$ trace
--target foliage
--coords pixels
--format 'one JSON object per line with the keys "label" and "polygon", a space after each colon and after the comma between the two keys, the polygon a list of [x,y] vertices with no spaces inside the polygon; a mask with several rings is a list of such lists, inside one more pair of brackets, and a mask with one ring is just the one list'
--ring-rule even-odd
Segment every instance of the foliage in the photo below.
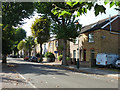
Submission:
{"label": "foliage", "polygon": [[17,48],[19,49],[17,50],[21,50],[24,49],[25,45],[25,41],[21,40],[18,44]]}
{"label": "foliage", "polygon": [[59,61],[61,61],[63,56],[61,55],[59,55],[58,58]]}
{"label": "foliage", "polygon": [[17,44],[26,37],[26,31],[25,30],[21,28],[17,28],[16,31],[16,42]]}
{"label": "foliage", "polygon": [[31,27],[32,33],[33,36],[36,37],[37,37],[37,42],[40,44],[42,44],[48,40],[50,36],[50,21],[46,18],[42,17],[40,18],[36,18],[34,22]]}
{"label": "foliage", "polygon": [[[59,61],[61,61],[63,57],[63,55],[59,55],[58,58]],[[68,56],[67,55],[66,60],[70,60],[70,57]]]}
{"label": "foliage", "polygon": [[36,57],[40,57],[40,53],[38,53],[37,52]]}
{"label": "foliage", "polygon": [[55,58],[54,54],[51,52],[46,52],[45,55],[46,58]]}
{"label": "foliage", "polygon": [[41,18],[36,18],[34,22],[31,27],[32,33],[32,34],[36,39],[37,37],[37,43],[40,44],[40,61],[42,61],[42,44],[46,42],[47,42],[50,37],[50,22],[48,18],[46,17],[39,17]]}
{"label": "foliage", "polygon": [[72,18],[66,19],[65,23],[66,22],[64,25],[64,26],[63,28],[63,24],[60,24],[54,23],[51,28],[52,28],[53,35],[54,33],[56,36],[56,38],[61,39],[73,41],[80,33],[79,32],[81,28],[81,25],[79,24],[74,24],[78,21],[76,21],[74,16],[70,17]]}
{"label": "foliage", "polygon": [[11,53],[12,51],[13,46],[15,41],[15,29],[9,25],[5,25],[7,26],[3,28],[2,33],[2,54],[5,54],[6,55]]}
{"label": "foliage", "polygon": [[15,38],[14,36],[15,40],[15,43],[13,48],[14,52],[14,54],[18,52],[18,48],[17,47],[18,43],[26,37],[26,31],[25,30],[21,28],[16,28],[18,29],[14,29],[16,30],[15,33]]}
{"label": "foliage", "polygon": [[31,54],[31,52],[33,48],[34,48],[36,44],[35,45],[35,41],[34,37],[30,36],[29,35],[26,39],[25,37],[25,44],[26,48],[29,52],[29,57]]}
{"label": "foliage", "polygon": [[[65,5],[65,7],[63,7],[60,5],[54,4],[55,8],[52,9],[52,12],[53,14],[59,16],[57,17],[63,16],[64,17],[72,15],[72,13],[76,12],[78,14],[75,16],[79,16],[83,14],[86,14],[89,9],[90,11],[93,7],[94,9],[95,12],[94,12],[96,16],[100,14],[101,13],[105,13],[106,7],[105,9],[104,5],[100,5],[99,2],[95,1],[97,2],[90,1],[92,2],[88,1],[90,2],[85,2],[81,0],[82,1],[78,1],[80,2],[74,0],[75,1],[71,2],[73,1],[64,3]],[[116,1],[104,0],[104,3],[105,5],[109,3],[110,8],[115,5],[118,6],[120,6],[120,1]]]}
{"label": "foliage", "polygon": [[63,6],[55,4],[54,3],[55,8],[52,9],[53,14],[58,16],[59,17],[63,16],[65,19],[66,16],[70,16],[75,12],[78,14],[75,16],[79,16],[83,14],[86,14],[89,9],[90,11],[93,7],[95,11],[95,14],[96,16],[100,14],[98,13],[105,13],[106,8],[102,5],[101,5],[96,2],[91,2],[93,1],[89,2],[86,2],[81,1],[77,2],[67,2],[63,4]]}
{"label": "foliage", "polygon": [[23,22],[22,22],[24,18],[29,18],[29,16],[31,16],[35,8],[34,7],[32,2],[27,3],[29,2],[2,2],[2,18],[5,18],[1,20],[3,21],[2,22],[5,27],[8,23],[10,25],[17,26],[19,24],[23,24]]}
{"label": "foliage", "polygon": [[58,48],[58,50],[62,51],[63,49],[63,45],[59,45]]}
{"label": "foliage", "polygon": [[13,45],[16,44],[15,41],[16,43],[15,38],[16,40],[15,31],[12,26],[16,27],[19,23],[19,25],[23,24],[24,17],[25,18],[29,18],[29,16],[31,16],[34,10],[33,3],[31,2],[32,3],[22,2],[2,2],[2,19],[3,17],[2,22],[2,29],[3,27],[2,31],[3,35],[2,33],[2,53],[4,57],[3,59],[3,63],[6,63],[6,55],[10,53],[11,53],[12,49],[14,49],[16,46]]}
{"label": "foliage", "polygon": [[69,58],[67,55],[66,60],[70,60],[70,56]]}

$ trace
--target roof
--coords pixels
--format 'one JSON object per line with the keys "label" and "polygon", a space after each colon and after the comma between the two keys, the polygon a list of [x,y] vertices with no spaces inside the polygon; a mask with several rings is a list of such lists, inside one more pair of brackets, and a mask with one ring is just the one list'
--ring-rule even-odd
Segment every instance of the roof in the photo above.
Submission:
{"label": "roof", "polygon": [[[92,24],[85,26],[82,28],[80,33],[85,33],[91,31],[102,29],[105,30],[110,30],[107,28],[105,28],[109,25],[110,21],[111,21],[112,22],[118,18],[120,19],[120,15],[116,15],[110,18],[112,19],[110,20],[109,19],[109,18],[104,19]],[[114,31],[114,30],[113,29],[113,31]]]}

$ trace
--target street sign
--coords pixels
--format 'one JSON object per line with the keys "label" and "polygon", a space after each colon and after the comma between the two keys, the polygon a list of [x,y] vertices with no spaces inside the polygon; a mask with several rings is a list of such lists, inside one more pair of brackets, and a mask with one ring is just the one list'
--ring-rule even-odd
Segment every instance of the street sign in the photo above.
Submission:
{"label": "street sign", "polygon": [[55,54],[59,53],[57,52],[59,51],[54,51]]}

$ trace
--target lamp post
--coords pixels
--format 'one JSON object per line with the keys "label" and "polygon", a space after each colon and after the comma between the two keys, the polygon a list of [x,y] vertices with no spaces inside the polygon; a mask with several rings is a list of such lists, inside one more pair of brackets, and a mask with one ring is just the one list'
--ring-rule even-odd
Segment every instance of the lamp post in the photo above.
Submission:
{"label": "lamp post", "polygon": [[77,67],[79,70],[79,37],[78,39],[78,43],[77,54]]}

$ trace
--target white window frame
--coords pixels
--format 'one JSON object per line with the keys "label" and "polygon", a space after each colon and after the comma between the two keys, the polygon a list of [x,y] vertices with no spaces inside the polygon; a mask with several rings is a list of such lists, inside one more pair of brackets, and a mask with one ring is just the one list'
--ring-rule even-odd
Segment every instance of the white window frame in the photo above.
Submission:
{"label": "white window frame", "polygon": [[78,38],[77,36],[74,42],[74,44],[78,44]]}
{"label": "white window frame", "polygon": [[89,33],[88,36],[88,42],[91,42],[89,43],[94,42],[94,33]]}

